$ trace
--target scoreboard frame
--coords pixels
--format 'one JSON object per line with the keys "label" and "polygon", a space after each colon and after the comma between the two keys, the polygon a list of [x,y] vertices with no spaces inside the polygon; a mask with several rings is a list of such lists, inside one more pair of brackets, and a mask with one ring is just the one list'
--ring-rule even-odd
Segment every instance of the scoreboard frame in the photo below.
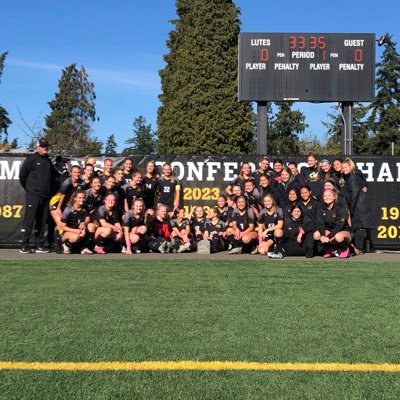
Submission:
{"label": "scoreboard frame", "polygon": [[255,101],[260,102],[273,101],[334,102],[371,102],[375,96],[375,33],[239,33],[238,69],[238,100],[243,101]]}

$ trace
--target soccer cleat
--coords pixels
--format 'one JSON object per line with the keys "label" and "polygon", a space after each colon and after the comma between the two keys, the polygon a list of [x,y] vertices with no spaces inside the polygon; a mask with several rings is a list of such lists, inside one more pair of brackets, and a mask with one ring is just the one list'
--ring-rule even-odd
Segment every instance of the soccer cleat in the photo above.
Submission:
{"label": "soccer cleat", "polygon": [[349,247],[347,247],[342,251],[340,252],[339,257],[340,258],[348,258],[349,256]]}
{"label": "soccer cleat", "polygon": [[258,245],[256,248],[252,250],[250,254],[253,255],[259,254],[258,247]]}
{"label": "soccer cleat", "polygon": [[81,254],[93,254],[93,251],[89,250],[91,249],[85,248],[81,250]]}
{"label": "soccer cleat", "polygon": [[177,251],[179,253],[185,252],[185,251],[189,250],[191,245],[189,241],[188,243],[187,243],[180,245],[180,246]]}
{"label": "soccer cleat", "polygon": [[228,254],[232,255],[233,254],[241,254],[242,250],[242,247],[235,247],[237,248],[232,248],[229,252],[228,250]]}
{"label": "soccer cleat", "polygon": [[127,252],[127,248],[124,246],[122,246],[121,253],[126,254]]}
{"label": "soccer cleat", "polygon": [[285,256],[280,252],[274,252],[268,257],[275,259],[281,259]]}
{"label": "soccer cleat", "polygon": [[269,251],[271,252],[267,252],[267,256],[272,258],[272,257],[274,253],[273,251]]}
{"label": "soccer cleat", "polygon": [[106,254],[105,250],[100,246],[96,245],[94,248],[94,251],[98,254]]}
{"label": "soccer cleat", "polygon": [[29,254],[31,253],[31,249],[27,246],[22,246],[19,251],[20,253],[25,254]]}
{"label": "soccer cleat", "polygon": [[175,245],[173,242],[168,242],[167,240],[166,244],[167,242],[167,252],[171,253],[173,252],[177,252]]}
{"label": "soccer cleat", "polygon": [[62,247],[64,255],[65,254],[71,254],[71,251],[69,247],[66,243],[62,243]]}
{"label": "soccer cleat", "polygon": [[167,241],[163,241],[161,245],[159,246],[158,251],[163,254],[167,253],[169,250],[168,242]]}
{"label": "soccer cleat", "polygon": [[37,247],[35,251],[38,253],[48,253],[51,251],[47,248],[43,247]]}

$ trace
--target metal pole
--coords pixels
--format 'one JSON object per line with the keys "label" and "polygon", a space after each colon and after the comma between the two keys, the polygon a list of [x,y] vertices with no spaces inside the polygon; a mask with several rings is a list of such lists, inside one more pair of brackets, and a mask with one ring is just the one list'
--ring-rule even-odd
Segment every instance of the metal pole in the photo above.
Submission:
{"label": "metal pole", "polygon": [[267,154],[267,127],[268,123],[267,121],[268,117],[267,113],[268,107],[268,102],[257,102],[257,155],[263,155]]}
{"label": "metal pole", "polygon": [[353,114],[352,110],[353,106],[353,102],[342,102],[341,104],[342,114],[342,118],[343,122],[342,127],[341,146],[342,154],[346,156],[353,156]]}

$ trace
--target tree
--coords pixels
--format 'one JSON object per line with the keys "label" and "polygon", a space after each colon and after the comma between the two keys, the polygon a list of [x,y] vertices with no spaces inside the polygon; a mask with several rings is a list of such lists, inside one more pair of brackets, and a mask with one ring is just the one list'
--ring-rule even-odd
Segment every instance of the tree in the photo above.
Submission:
{"label": "tree", "polygon": [[[8,117],[8,113],[5,108],[0,105],[0,144],[4,142],[6,139],[8,144],[8,140],[7,131],[12,122]],[[7,52],[0,54],[0,83],[4,67],[4,63],[8,52]],[[2,134],[6,135],[4,139],[2,139]]]}
{"label": "tree", "polygon": [[299,155],[300,153],[298,135],[304,132],[308,125],[304,123],[305,119],[303,113],[297,110],[292,110],[293,102],[276,102],[277,111],[271,119],[268,130],[268,154],[285,155]]}
{"label": "tree", "polygon": [[117,154],[116,149],[117,148],[117,144],[115,141],[115,136],[114,134],[110,134],[112,135],[108,136],[105,145],[105,152],[104,150],[105,155],[112,156],[118,155]]}
{"label": "tree", "polygon": [[151,124],[146,124],[146,119],[141,115],[136,117],[133,123],[133,137],[125,141],[126,145],[127,144],[133,145],[124,149],[122,153],[123,155],[136,154],[140,154],[145,155],[155,153],[156,147],[156,143],[155,136],[152,130]]}
{"label": "tree", "polygon": [[169,53],[163,57],[167,65],[160,72],[162,91],[160,97],[161,105],[158,110],[158,149],[160,153],[173,154],[248,154],[252,144],[254,133],[254,116],[249,102],[237,102],[237,52],[238,34],[240,30],[239,10],[231,0],[216,0],[212,1],[196,0],[176,0],[176,7],[178,18],[172,21],[176,28],[170,32],[167,42]]}
{"label": "tree", "polygon": [[48,103],[51,109],[51,113],[45,118],[46,124],[44,131],[45,138],[48,139],[52,146],[52,150],[60,154],[97,154],[101,153],[102,143],[96,138],[91,138],[91,123],[96,120],[94,84],[88,81],[88,76],[83,66],[78,70],[75,63],[63,69],[61,78],[58,83],[59,91],[55,94],[55,98]]}
{"label": "tree", "polygon": [[381,62],[377,63],[376,90],[376,95],[374,100],[371,104],[371,115],[369,119],[373,133],[374,134],[371,141],[371,147],[374,154],[391,154],[392,143],[396,144],[398,150],[400,145],[400,57],[396,49],[396,43],[392,41],[392,36],[387,33],[384,42],[385,48],[383,52]]}
{"label": "tree", "polygon": [[[369,108],[360,103],[355,103],[353,107],[353,155],[366,155],[371,154],[371,139],[369,135],[369,128],[368,115]],[[334,154],[338,155],[341,154],[341,139],[343,132],[343,119],[340,105],[332,106],[333,112],[326,114],[331,121],[321,123],[327,128],[328,139],[327,144],[327,149],[330,152],[324,154]]]}

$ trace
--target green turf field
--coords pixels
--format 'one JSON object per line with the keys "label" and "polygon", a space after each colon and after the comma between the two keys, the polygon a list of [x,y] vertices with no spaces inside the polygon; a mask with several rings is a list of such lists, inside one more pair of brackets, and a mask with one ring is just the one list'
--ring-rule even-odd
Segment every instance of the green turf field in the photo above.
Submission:
{"label": "green turf field", "polygon": [[[180,260],[175,261],[141,260],[133,257],[129,260],[102,260],[0,261],[0,361],[60,361],[174,361],[178,360],[334,363],[400,363],[400,263],[373,263],[342,260],[327,260],[297,261],[289,260],[242,261]],[[210,371],[117,371],[87,372],[0,370],[0,399],[320,399],[400,399],[400,373]]]}

